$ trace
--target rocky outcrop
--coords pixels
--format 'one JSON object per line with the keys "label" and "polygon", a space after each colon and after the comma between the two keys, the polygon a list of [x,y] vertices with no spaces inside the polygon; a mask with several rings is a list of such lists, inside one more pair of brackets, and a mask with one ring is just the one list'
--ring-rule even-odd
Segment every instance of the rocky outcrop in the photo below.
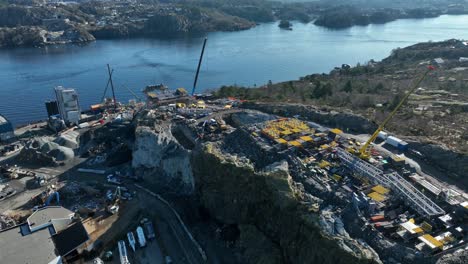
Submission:
{"label": "rocky outcrop", "polygon": [[436,263],[437,264],[459,264],[468,263],[468,250],[461,250],[463,251],[456,252],[442,256]]}
{"label": "rocky outcrop", "polygon": [[202,11],[196,9],[189,11],[185,10],[185,12],[179,13],[154,13],[147,21],[142,24],[134,23],[118,23],[118,25],[109,25],[102,27],[97,27],[91,30],[91,33],[97,38],[107,39],[124,37],[128,38],[133,37],[162,37],[175,36],[189,33],[200,32],[225,31],[236,31],[248,29],[255,26],[255,23],[249,21],[244,19],[212,10],[208,11]]}
{"label": "rocky outcrop", "polygon": [[311,202],[303,192],[298,184],[294,182],[288,172],[288,163],[282,162],[268,166],[261,172],[256,172],[253,165],[244,159],[240,159],[220,150],[218,145],[214,143],[208,143],[195,149],[192,162],[197,189],[197,194],[200,198],[201,203],[217,221],[228,224],[238,224],[241,230],[239,246],[243,251],[244,263],[369,263],[373,261],[365,258],[365,254],[359,250],[347,252],[337,244],[334,239],[324,234],[318,224],[318,216],[308,210]]}
{"label": "rocky outcrop", "polygon": [[274,103],[270,104],[266,103],[245,103],[242,107],[253,109],[272,114],[288,117],[292,117],[298,115],[310,121],[315,122],[328,127],[335,127],[351,133],[372,133],[377,129],[377,125],[364,117],[355,114],[332,111],[322,111],[310,105],[290,104],[282,104]]}
{"label": "rocky outcrop", "polygon": [[192,193],[194,189],[194,182],[190,160],[190,152],[180,145],[171,133],[170,124],[158,125],[155,129],[145,126],[140,126],[136,128],[135,137],[135,141],[133,149],[133,154],[132,165],[137,175],[142,176],[145,181],[155,190],[162,193],[169,192],[181,195],[187,195]]}
{"label": "rocky outcrop", "polygon": [[425,163],[429,164],[444,172],[447,177],[458,185],[468,191],[468,178],[466,177],[466,173],[468,170],[468,155],[466,154],[458,153],[444,147],[434,144],[411,141],[409,141],[409,147],[421,153]]}
{"label": "rocky outcrop", "polygon": [[31,27],[21,26],[22,27],[6,28],[0,28],[0,47],[36,46],[40,46],[56,44],[75,43],[83,43],[96,40],[93,36],[85,30],[79,28],[71,27],[65,30],[57,31],[48,31],[40,27],[35,26]]}

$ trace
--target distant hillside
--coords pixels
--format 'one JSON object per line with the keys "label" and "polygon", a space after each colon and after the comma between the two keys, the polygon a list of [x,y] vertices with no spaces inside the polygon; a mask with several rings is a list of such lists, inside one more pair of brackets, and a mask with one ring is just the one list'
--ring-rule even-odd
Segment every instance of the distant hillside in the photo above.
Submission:
{"label": "distant hillside", "polygon": [[251,88],[230,86],[220,88],[215,94],[221,97],[232,96],[255,102],[280,102],[309,104],[321,107],[360,114],[379,124],[400,100],[412,82],[419,77],[436,58],[442,58],[443,64],[436,64],[437,69],[431,73],[421,85],[422,89],[411,96],[409,101],[387,127],[390,131],[410,137],[423,137],[463,153],[468,153],[468,118],[468,61],[458,60],[468,53],[468,43],[456,40],[449,40],[435,43],[423,43],[400,49],[395,49],[389,57],[380,62],[372,61],[364,65],[349,68],[346,66],[337,68],[328,74],[312,74],[299,79],[275,84],[271,83],[259,88]]}

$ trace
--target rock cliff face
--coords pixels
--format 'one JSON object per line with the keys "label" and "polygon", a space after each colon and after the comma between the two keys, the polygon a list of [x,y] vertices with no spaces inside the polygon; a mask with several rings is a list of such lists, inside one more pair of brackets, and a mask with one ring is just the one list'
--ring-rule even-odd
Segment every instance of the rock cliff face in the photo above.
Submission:
{"label": "rock cliff face", "polygon": [[239,225],[240,229],[239,247],[243,250],[244,263],[371,263],[373,260],[366,259],[364,253],[358,249],[353,252],[347,252],[332,239],[320,231],[317,215],[310,212],[306,204],[310,203],[298,184],[294,182],[288,172],[288,162],[279,162],[267,167],[261,172],[256,172],[253,165],[244,159],[240,159],[222,151],[216,143],[208,143],[195,149],[193,153],[192,162],[198,195],[202,204],[216,220],[223,223]]}
{"label": "rock cliff face", "polygon": [[141,175],[146,182],[155,190],[163,193],[168,191],[181,195],[191,194],[194,189],[194,182],[190,160],[190,152],[182,147],[173,136],[169,124],[166,125],[160,125],[155,129],[144,126],[140,126],[136,128],[135,137],[135,141],[132,154],[133,156],[132,165],[137,175]]}

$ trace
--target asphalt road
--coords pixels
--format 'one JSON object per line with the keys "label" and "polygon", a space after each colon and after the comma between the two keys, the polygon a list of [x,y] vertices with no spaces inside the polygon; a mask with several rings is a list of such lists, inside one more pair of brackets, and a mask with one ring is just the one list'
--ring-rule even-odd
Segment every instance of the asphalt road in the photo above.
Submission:
{"label": "asphalt road", "polygon": [[161,221],[157,222],[155,228],[159,231],[160,239],[166,252],[172,259],[174,263],[187,263],[191,264],[206,263],[204,253],[192,236],[181,221],[181,220],[172,208],[156,194],[138,185],[134,185],[141,190],[140,194],[147,203],[148,208],[152,208],[147,212],[157,214],[157,218],[161,219]]}

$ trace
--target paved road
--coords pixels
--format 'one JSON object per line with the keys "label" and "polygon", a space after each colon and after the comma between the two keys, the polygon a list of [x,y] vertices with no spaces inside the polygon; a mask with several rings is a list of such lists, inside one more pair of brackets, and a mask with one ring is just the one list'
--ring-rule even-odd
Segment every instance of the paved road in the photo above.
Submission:
{"label": "paved road", "polygon": [[206,255],[199,245],[195,240],[178,215],[172,207],[163,199],[158,195],[143,187],[137,184],[134,185],[141,190],[143,194],[152,197],[147,200],[149,205],[152,207],[149,213],[153,212],[157,214],[159,218],[163,220],[159,224],[156,228],[159,230],[170,231],[169,233],[165,232],[161,232],[161,238],[164,242],[164,245],[167,252],[172,258],[175,263],[187,263],[191,264],[206,263]]}

